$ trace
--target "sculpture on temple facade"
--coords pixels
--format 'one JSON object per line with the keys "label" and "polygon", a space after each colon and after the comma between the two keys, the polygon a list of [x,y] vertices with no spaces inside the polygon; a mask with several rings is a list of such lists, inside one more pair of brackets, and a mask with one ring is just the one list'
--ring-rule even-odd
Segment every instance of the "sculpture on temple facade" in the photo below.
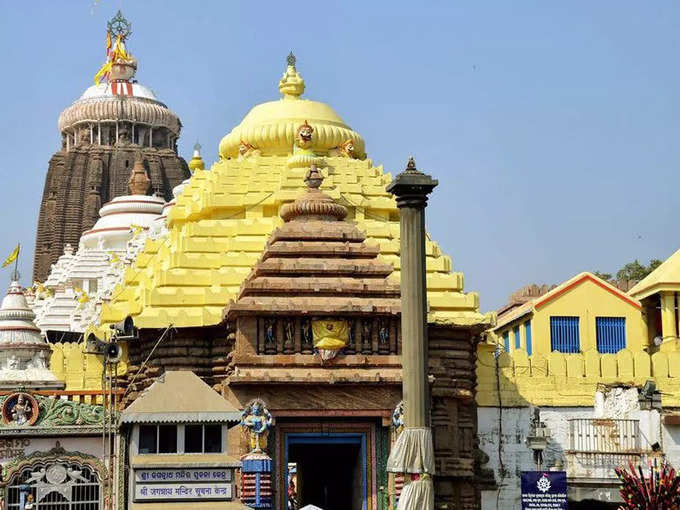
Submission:
{"label": "sculpture on temple facade", "polygon": [[314,130],[312,126],[306,121],[298,127],[295,141],[296,145],[296,148],[302,149],[304,151],[310,151],[312,146],[312,138]]}
{"label": "sculpture on temple facade", "polygon": [[273,425],[273,418],[262,399],[253,399],[245,408],[242,413],[241,426],[248,434],[251,453],[259,453],[264,451],[267,447],[267,440],[270,430]]}
{"label": "sculpture on temple facade", "polygon": [[260,154],[259,150],[251,144],[245,141],[241,140],[238,148],[239,158],[247,158],[252,156],[256,156]]}
{"label": "sculpture on temple facade", "polygon": [[2,408],[2,420],[5,425],[33,425],[37,419],[39,412],[39,406],[34,397],[26,393],[20,392],[8,396],[4,401]]}
{"label": "sculpture on temple facade", "polygon": [[395,408],[392,415],[392,421],[396,434],[399,434],[405,426],[404,415],[404,405],[403,401],[400,401]]}
{"label": "sculpture on temple facade", "polygon": [[329,150],[329,156],[334,157],[357,158],[356,150],[354,143],[350,138],[337,147]]}

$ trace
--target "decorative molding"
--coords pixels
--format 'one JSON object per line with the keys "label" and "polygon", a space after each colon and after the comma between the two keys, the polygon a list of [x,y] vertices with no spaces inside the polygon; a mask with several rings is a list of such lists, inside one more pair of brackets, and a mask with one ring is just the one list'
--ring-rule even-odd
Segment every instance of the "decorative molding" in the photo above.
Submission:
{"label": "decorative molding", "polygon": [[[23,392],[4,396],[0,396],[0,406],[3,410],[3,419],[0,425],[0,434],[3,429],[12,428],[14,433],[18,429],[33,429],[33,427],[51,428],[53,427],[84,426],[103,425],[106,409],[102,406],[76,402],[38,395],[31,395]],[[39,411],[37,416],[34,416],[24,424],[18,424],[10,420],[5,409],[12,400],[17,398],[19,394],[28,396]]]}

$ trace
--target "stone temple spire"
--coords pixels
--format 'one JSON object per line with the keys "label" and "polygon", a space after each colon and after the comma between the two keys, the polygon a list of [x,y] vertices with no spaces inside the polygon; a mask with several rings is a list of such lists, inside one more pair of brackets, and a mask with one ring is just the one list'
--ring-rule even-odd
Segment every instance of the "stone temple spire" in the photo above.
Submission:
{"label": "stone temple spire", "polygon": [[41,335],[40,330],[34,323],[35,315],[28,305],[23,289],[17,281],[12,281],[8,291],[0,306],[0,389],[15,389],[19,386],[37,388],[55,389],[64,387],[49,370],[48,366],[51,353],[51,348]]}

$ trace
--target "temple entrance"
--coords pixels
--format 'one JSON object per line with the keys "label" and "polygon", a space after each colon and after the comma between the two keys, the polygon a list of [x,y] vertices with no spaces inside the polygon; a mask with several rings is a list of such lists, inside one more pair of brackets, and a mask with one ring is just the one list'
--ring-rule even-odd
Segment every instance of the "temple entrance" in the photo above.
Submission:
{"label": "temple entrance", "polygon": [[286,493],[289,494],[290,480],[294,481],[294,490],[299,508],[311,504],[326,510],[366,510],[366,485],[365,440],[363,434],[340,434],[287,434],[287,464],[292,475],[288,477],[289,482]]}

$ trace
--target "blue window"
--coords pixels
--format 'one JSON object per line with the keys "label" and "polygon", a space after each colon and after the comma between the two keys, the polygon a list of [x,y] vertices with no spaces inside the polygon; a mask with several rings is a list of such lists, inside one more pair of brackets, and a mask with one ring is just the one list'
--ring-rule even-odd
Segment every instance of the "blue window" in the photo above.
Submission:
{"label": "blue window", "polygon": [[520,349],[521,347],[520,332],[520,327],[518,324],[516,327],[515,325],[513,332],[515,340],[515,349]]}
{"label": "blue window", "polygon": [[550,317],[551,351],[558,351],[564,353],[580,353],[579,318],[579,317],[562,316],[560,317]]}
{"label": "blue window", "polygon": [[504,347],[506,352],[510,352],[510,346],[509,331],[505,331],[503,335],[504,343]]}
{"label": "blue window", "polygon": [[525,326],[526,349],[528,355],[531,356],[532,354],[532,340],[531,325],[531,321],[527,321],[524,326]]}
{"label": "blue window", "polygon": [[597,350],[601,353],[616,353],[625,348],[626,344],[625,317],[596,317],[596,332]]}

